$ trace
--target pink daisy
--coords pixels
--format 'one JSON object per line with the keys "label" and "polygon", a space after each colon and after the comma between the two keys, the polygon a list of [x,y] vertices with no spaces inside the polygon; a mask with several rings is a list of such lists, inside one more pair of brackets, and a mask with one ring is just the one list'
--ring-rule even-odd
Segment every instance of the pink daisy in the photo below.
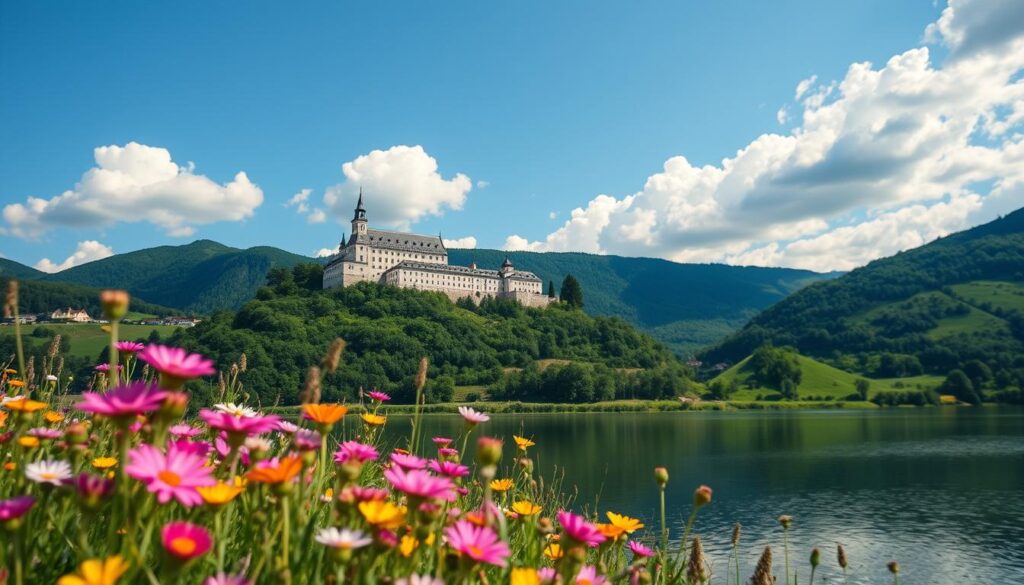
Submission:
{"label": "pink daisy", "polygon": [[441,448],[448,447],[452,443],[452,439],[446,437],[436,436],[432,438],[432,442],[438,447]]}
{"label": "pink daisy", "polygon": [[370,445],[350,440],[342,443],[334,456],[335,463],[344,463],[353,462],[364,463],[368,461],[377,459],[379,456],[377,449]]}
{"label": "pink daisy", "polygon": [[201,434],[204,430],[197,428],[185,423],[179,423],[170,427],[168,430],[171,435],[184,438],[191,438]]}
{"label": "pink daisy", "polygon": [[438,448],[438,456],[442,458],[446,458],[458,459],[459,452],[457,449],[445,447],[446,448]]}
{"label": "pink daisy", "polygon": [[191,354],[181,348],[170,347],[157,344],[150,344],[138,353],[138,358],[148,363],[162,374],[180,380],[185,380],[213,374],[215,370],[212,361],[198,354]]}
{"label": "pink daisy", "polygon": [[35,496],[25,495],[5,500],[0,500],[0,522],[5,522],[19,518],[25,514],[32,508],[36,501]]}
{"label": "pink daisy", "polygon": [[584,565],[576,576],[575,583],[578,585],[604,585],[606,581],[605,577],[598,575],[595,567],[590,565]]}
{"label": "pink daisy", "polygon": [[503,567],[507,565],[507,560],[511,553],[507,544],[499,539],[496,533],[489,527],[478,527],[466,520],[460,520],[454,525],[445,529],[448,545],[461,554],[477,562]]}
{"label": "pink daisy", "polygon": [[424,499],[443,499],[451,501],[455,499],[454,484],[447,478],[434,476],[424,470],[404,470],[396,465],[384,471],[384,476],[396,490],[403,492],[410,497]]}
{"label": "pink daisy", "polygon": [[145,345],[142,343],[130,341],[119,341],[115,346],[117,351],[123,354],[127,354],[129,353],[134,354],[144,349]]}
{"label": "pink daisy", "polygon": [[590,547],[595,547],[601,543],[604,542],[605,538],[594,525],[586,521],[583,517],[564,510],[557,512],[557,519],[563,530],[567,538]]}
{"label": "pink daisy", "polygon": [[395,452],[390,454],[390,459],[392,463],[407,470],[416,469],[425,469],[427,465],[427,461],[424,459],[414,455]]}
{"label": "pink daisy", "polygon": [[81,395],[83,399],[76,407],[83,411],[115,418],[133,418],[138,415],[157,410],[168,393],[155,385],[142,382],[131,382],[133,383],[116,387],[105,393],[85,392]]}
{"label": "pink daisy", "polygon": [[191,506],[200,504],[204,501],[196,490],[197,487],[212,485],[216,483],[212,475],[213,469],[205,466],[205,458],[192,452],[182,450],[175,444],[171,442],[165,455],[160,449],[148,444],[142,444],[129,452],[129,463],[124,470],[126,474],[147,484],[147,490],[155,494],[159,503],[166,503],[175,497],[183,506]]}
{"label": "pink daisy", "polygon": [[639,558],[646,558],[650,557],[654,555],[654,551],[648,547],[636,541],[629,541],[628,545],[631,551]]}
{"label": "pink daisy", "polygon": [[367,395],[372,399],[379,402],[386,402],[391,400],[390,395],[376,390],[372,390]]}
{"label": "pink daisy", "polygon": [[553,583],[557,575],[556,570],[552,567],[543,567],[537,570],[537,574],[539,579],[542,584],[546,584]]}
{"label": "pink daisy", "polygon": [[225,412],[214,411],[207,409],[202,409],[199,415],[211,428],[224,431],[230,434],[250,436],[265,433],[276,429],[280,418],[275,415],[259,415],[255,416],[237,415]]}
{"label": "pink daisy", "polygon": [[[110,368],[110,363],[103,363],[95,366],[94,370],[101,373],[108,373]],[[118,371],[119,372],[123,370],[123,366],[119,364],[117,367]]]}
{"label": "pink daisy", "polygon": [[171,555],[182,561],[188,561],[204,555],[211,549],[212,539],[208,530],[202,526],[182,521],[166,523],[161,532],[163,548]]}
{"label": "pink daisy", "polygon": [[485,422],[490,420],[489,416],[472,408],[465,406],[461,406],[457,409],[459,413],[470,426]]}
{"label": "pink daisy", "polygon": [[221,572],[209,577],[203,582],[203,585],[252,585],[250,581],[246,579],[243,575],[231,575]]}
{"label": "pink daisy", "polygon": [[300,451],[315,451],[319,449],[321,444],[321,434],[315,431],[303,429],[298,429],[293,436],[294,447]]}
{"label": "pink daisy", "polygon": [[431,470],[440,475],[452,478],[457,478],[467,476],[469,473],[469,468],[456,462],[448,461],[435,461],[433,460],[428,463]]}
{"label": "pink daisy", "polygon": [[36,427],[27,431],[28,435],[41,439],[48,439],[50,440],[60,438],[64,434],[60,429],[55,429],[43,427]]}
{"label": "pink daisy", "polygon": [[278,423],[278,430],[287,434],[292,434],[296,432],[300,427],[297,425],[288,421],[283,421],[283,420]]}

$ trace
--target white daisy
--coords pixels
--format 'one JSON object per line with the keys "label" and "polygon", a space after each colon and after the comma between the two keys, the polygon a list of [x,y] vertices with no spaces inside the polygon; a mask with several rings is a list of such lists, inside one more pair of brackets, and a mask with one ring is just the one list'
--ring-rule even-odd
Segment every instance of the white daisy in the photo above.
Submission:
{"label": "white daisy", "polygon": [[352,530],[345,528],[340,530],[336,528],[333,527],[320,530],[314,538],[319,543],[332,548],[352,550],[363,547],[371,543],[372,539],[360,530]]}
{"label": "white daisy", "polygon": [[246,438],[244,445],[249,451],[264,452],[269,452],[273,446],[270,440],[263,437],[254,436]]}
{"label": "white daisy", "polygon": [[296,424],[286,421],[279,421],[278,424],[278,429],[283,432],[289,434],[294,434],[299,428]]}
{"label": "white daisy", "polygon": [[255,417],[259,414],[256,410],[246,406],[233,403],[219,403],[214,405],[215,409],[221,412],[228,413],[238,417]]}
{"label": "white daisy", "polygon": [[47,484],[58,486],[62,485],[64,481],[72,477],[72,470],[69,462],[56,460],[42,461],[28,464],[25,469],[25,474],[28,479],[36,483]]}

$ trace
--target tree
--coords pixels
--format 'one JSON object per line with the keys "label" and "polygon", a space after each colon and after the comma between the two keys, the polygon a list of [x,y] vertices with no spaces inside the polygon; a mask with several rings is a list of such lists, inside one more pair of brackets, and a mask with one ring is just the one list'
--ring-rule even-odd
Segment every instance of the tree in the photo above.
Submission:
{"label": "tree", "polygon": [[802,381],[802,371],[799,362],[794,352],[767,344],[758,348],[752,355],[749,361],[749,366],[753,373],[753,378],[760,384],[767,387],[782,390],[784,382],[791,381],[795,387]]}
{"label": "tree", "polygon": [[561,288],[560,295],[561,300],[565,302],[570,306],[576,308],[582,308],[583,304],[583,291],[578,281],[570,274],[564,278]]}
{"label": "tree", "polygon": [[855,382],[855,389],[861,400],[867,400],[870,388],[870,382],[863,378],[858,378]]}
{"label": "tree", "polygon": [[969,404],[980,404],[981,400],[973,385],[967,375],[961,369],[956,369],[949,372],[946,379],[940,387],[940,392],[953,395],[958,399]]}
{"label": "tree", "polygon": [[963,371],[971,381],[972,384],[976,391],[980,391],[985,384],[993,380],[993,374],[991,369],[982,361],[975,359],[964,364]]}
{"label": "tree", "polygon": [[780,386],[780,390],[783,397],[789,400],[794,400],[798,398],[797,384],[790,378],[784,378]]}
{"label": "tree", "polygon": [[548,297],[553,299],[556,298],[555,285],[553,281],[554,280],[549,280],[548,289]]}

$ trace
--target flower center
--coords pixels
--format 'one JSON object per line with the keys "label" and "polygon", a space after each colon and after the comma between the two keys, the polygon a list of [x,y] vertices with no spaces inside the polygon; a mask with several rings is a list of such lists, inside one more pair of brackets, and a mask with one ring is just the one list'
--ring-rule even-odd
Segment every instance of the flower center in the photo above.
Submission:
{"label": "flower center", "polygon": [[56,480],[57,478],[57,474],[50,472],[45,472],[41,474],[41,478],[44,480],[49,481]]}
{"label": "flower center", "polygon": [[178,487],[181,483],[181,477],[177,473],[168,470],[164,470],[159,472],[157,477],[164,483],[169,485],[173,487]]}
{"label": "flower center", "polygon": [[474,545],[470,545],[469,550],[471,556],[476,557],[483,557],[483,551],[481,548]]}
{"label": "flower center", "polygon": [[182,556],[188,556],[195,552],[197,545],[193,539],[186,537],[177,537],[172,539],[169,545],[170,550],[175,553]]}
{"label": "flower center", "polygon": [[592,581],[589,579],[583,578],[576,580],[576,585],[592,585]]}

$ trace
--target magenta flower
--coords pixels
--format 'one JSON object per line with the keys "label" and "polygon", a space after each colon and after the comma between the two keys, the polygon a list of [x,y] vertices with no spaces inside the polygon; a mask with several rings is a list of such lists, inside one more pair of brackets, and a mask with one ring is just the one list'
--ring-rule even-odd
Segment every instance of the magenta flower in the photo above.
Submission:
{"label": "magenta flower", "polygon": [[191,438],[201,434],[204,430],[197,428],[185,423],[179,423],[169,427],[168,432],[174,436],[184,438]]}
{"label": "magenta flower", "polygon": [[576,576],[575,583],[578,585],[604,585],[606,582],[606,578],[597,574],[596,567],[589,565],[585,565]]}
{"label": "magenta flower", "polygon": [[250,436],[265,433],[276,429],[280,418],[275,415],[258,415],[254,416],[236,415],[229,413],[202,409],[199,415],[211,428],[224,431],[231,434]]}
{"label": "magenta flower", "polygon": [[17,519],[23,516],[32,508],[36,501],[35,496],[25,495],[5,500],[0,500],[0,522],[5,522]]}
{"label": "magenta flower", "polygon": [[478,527],[466,520],[460,520],[454,525],[447,528],[445,532],[447,539],[448,545],[461,554],[477,562],[503,567],[507,565],[507,560],[511,553],[507,544],[499,539],[496,533],[489,527]]}
{"label": "magenta flower", "polygon": [[287,421],[282,420],[278,424],[278,430],[284,433],[289,434],[293,434],[298,431],[300,427],[294,423]]}
{"label": "magenta flower", "polygon": [[[103,363],[95,366],[94,370],[101,373],[108,373],[110,368],[110,363]],[[123,366],[118,364],[117,368],[118,372],[123,371]]]}
{"label": "magenta flower", "polygon": [[629,541],[628,545],[630,549],[634,554],[637,558],[646,558],[650,557],[654,555],[654,551],[648,547],[636,541]]}
{"label": "magenta flower", "polygon": [[86,473],[82,473],[65,481],[64,483],[73,487],[79,497],[85,505],[91,508],[95,508],[105,499],[113,493],[114,487],[114,481],[105,477]]}
{"label": "magenta flower", "polygon": [[458,450],[453,448],[446,447],[444,448],[438,448],[438,456],[442,458],[451,458],[455,459],[458,458],[459,452]]}
{"label": "magenta flower", "polygon": [[351,462],[364,463],[368,461],[377,459],[379,456],[377,449],[372,446],[352,440],[342,443],[334,456],[335,462],[341,464]]}
{"label": "magenta flower", "polygon": [[203,441],[191,441],[183,439],[169,442],[170,445],[173,445],[176,450],[183,453],[193,454],[205,458],[213,448],[210,443]]}
{"label": "magenta flower", "polygon": [[397,466],[393,466],[384,471],[384,476],[396,490],[400,491],[413,498],[428,499],[443,499],[451,501],[455,500],[454,485],[448,478],[434,476],[424,470],[405,470]]}
{"label": "magenta flower", "polygon": [[166,503],[175,497],[183,506],[191,506],[200,504],[204,501],[197,491],[197,487],[213,485],[216,483],[212,475],[213,469],[205,466],[205,458],[192,452],[184,451],[175,443],[171,443],[166,454],[152,445],[142,444],[129,452],[129,463],[124,469],[126,474],[145,483],[148,491],[156,494],[158,502]]}
{"label": "magenta flower", "polygon": [[120,341],[116,343],[115,347],[117,351],[123,354],[134,354],[144,349],[145,345],[142,343],[130,341]]}
{"label": "magenta flower", "polygon": [[554,583],[555,579],[557,576],[556,570],[552,567],[543,567],[537,570],[537,574],[539,579],[542,584]]}
{"label": "magenta flower", "polygon": [[586,521],[583,517],[564,510],[557,512],[557,519],[563,530],[567,538],[590,547],[595,547],[601,543],[604,542],[605,538],[594,525]]}
{"label": "magenta flower", "polygon": [[432,437],[432,441],[437,447],[441,448],[448,447],[452,443],[452,439],[450,438],[439,436]]}
{"label": "magenta flower", "polygon": [[63,434],[63,430],[43,427],[37,427],[28,430],[26,434],[41,439],[46,439],[50,440],[60,438]]}
{"label": "magenta flower", "polygon": [[188,561],[203,555],[209,551],[212,545],[212,539],[207,529],[198,525],[182,521],[177,521],[166,524],[161,531],[163,548],[171,555],[182,561]]}
{"label": "magenta flower", "polygon": [[430,469],[439,475],[451,478],[457,478],[467,476],[469,473],[469,468],[456,462],[450,461],[441,461],[431,460],[429,464]]}
{"label": "magenta flower", "polygon": [[376,390],[368,392],[368,396],[372,399],[379,402],[386,402],[391,400],[390,395]]}
{"label": "magenta flower", "polygon": [[221,572],[209,577],[203,582],[203,585],[252,585],[250,581],[246,579],[243,575],[231,575]]}
{"label": "magenta flower", "polygon": [[300,451],[315,451],[319,449],[321,444],[321,436],[319,432],[305,429],[298,429],[293,436],[293,441],[296,448]]}
{"label": "magenta flower", "polygon": [[168,393],[155,385],[142,382],[133,382],[129,384],[116,387],[105,393],[85,392],[81,395],[83,399],[76,407],[80,410],[109,417],[120,418],[133,418],[138,415],[157,410]]}
{"label": "magenta flower", "polygon": [[427,465],[427,461],[424,459],[414,455],[395,452],[390,454],[391,462],[398,466],[408,470],[413,469],[425,469]]}
{"label": "magenta flower", "polygon": [[163,375],[181,380],[185,380],[213,374],[215,370],[212,361],[198,354],[191,354],[181,348],[170,347],[151,343],[138,353],[138,358],[148,363]]}
{"label": "magenta flower", "polygon": [[461,415],[468,424],[472,426],[481,423],[486,422],[490,420],[489,416],[472,408],[464,406],[460,406],[458,409],[459,414]]}

